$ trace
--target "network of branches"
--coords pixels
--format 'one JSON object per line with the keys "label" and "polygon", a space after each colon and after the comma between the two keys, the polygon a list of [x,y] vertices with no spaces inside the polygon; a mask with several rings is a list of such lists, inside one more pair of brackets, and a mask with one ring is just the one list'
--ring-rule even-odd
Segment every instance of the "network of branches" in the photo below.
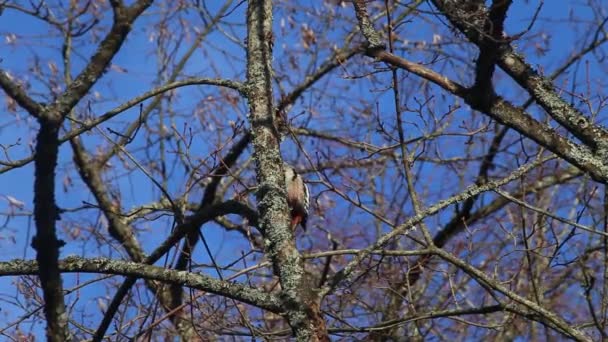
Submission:
{"label": "network of branches", "polygon": [[[15,341],[49,340],[136,341],[258,341],[552,340],[608,341],[608,187],[607,73],[608,9],[604,0],[519,1],[505,0],[320,0],[164,1],[142,0],[0,0],[0,85],[3,104],[0,120],[0,338]],[[304,178],[311,192],[308,230],[290,229],[282,162],[290,163]]]}

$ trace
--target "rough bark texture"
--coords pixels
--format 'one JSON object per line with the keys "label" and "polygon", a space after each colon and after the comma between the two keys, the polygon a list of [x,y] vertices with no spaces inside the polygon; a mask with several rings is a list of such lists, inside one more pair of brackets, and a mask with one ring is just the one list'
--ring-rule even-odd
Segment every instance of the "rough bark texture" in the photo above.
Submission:
{"label": "rough bark texture", "polygon": [[47,322],[46,336],[48,341],[65,341],[70,340],[67,323],[67,317],[64,299],[62,281],[58,266],[59,250],[62,244],[57,238],[55,222],[58,218],[58,214],[55,199],[55,171],[58,155],[58,138],[59,122],[41,119],[40,128],[37,138],[35,164],[34,200],[34,216],[36,224],[36,234],[33,239],[32,246],[37,251],[36,258],[40,266],[38,272],[43,290],[43,295],[45,303],[44,311]]}
{"label": "rough bark texture", "polygon": [[281,295],[285,306],[287,319],[298,341],[329,341],[316,296],[310,293],[304,277],[303,259],[296,248],[293,235],[289,228],[289,220],[282,160],[279,149],[280,137],[275,125],[275,118],[272,102],[273,95],[271,83],[272,79],[272,0],[267,0],[250,1],[247,14],[248,92],[252,138],[258,185],[257,201],[260,215],[259,224],[265,235],[266,253],[272,260],[275,273],[280,279],[282,291]]}
{"label": "rough bark texture", "polygon": [[[432,2],[450,22],[454,26],[467,37],[469,41],[478,46],[482,57],[490,41],[496,63],[518,83],[521,87],[525,88],[538,104],[545,109],[548,114],[584,143],[593,149],[598,148],[597,144],[606,140],[608,133],[604,128],[591,124],[589,119],[559,96],[550,80],[540,75],[521,55],[517,54],[509,43],[508,37],[503,37],[501,27],[511,1],[497,1],[489,11],[482,2],[477,6],[465,6],[457,1],[443,0],[433,0]],[[493,31],[489,28],[494,28],[500,32]],[[470,18],[477,18],[472,22]]]}
{"label": "rough bark texture", "polygon": [[[101,258],[92,258],[88,259],[77,257],[69,257],[57,262],[58,270],[68,273],[76,272],[110,274],[140,277],[148,279],[177,284],[224,296],[257,306],[276,313],[282,312],[281,302],[276,296],[248,286],[215,279],[209,276],[194,273],[168,269],[161,267],[126,261]],[[28,275],[38,273],[40,263],[32,261],[15,260],[6,262],[0,262],[0,275]]]}

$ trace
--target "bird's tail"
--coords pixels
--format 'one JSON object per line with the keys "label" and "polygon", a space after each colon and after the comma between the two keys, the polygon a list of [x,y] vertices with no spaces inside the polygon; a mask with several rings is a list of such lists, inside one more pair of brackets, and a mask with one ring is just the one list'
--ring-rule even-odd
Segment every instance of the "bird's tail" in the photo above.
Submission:
{"label": "bird's tail", "polygon": [[304,224],[301,216],[294,216],[293,218],[292,216],[290,227],[294,233],[297,228],[297,226],[301,224],[304,230],[305,231],[306,231],[306,227],[305,224]]}

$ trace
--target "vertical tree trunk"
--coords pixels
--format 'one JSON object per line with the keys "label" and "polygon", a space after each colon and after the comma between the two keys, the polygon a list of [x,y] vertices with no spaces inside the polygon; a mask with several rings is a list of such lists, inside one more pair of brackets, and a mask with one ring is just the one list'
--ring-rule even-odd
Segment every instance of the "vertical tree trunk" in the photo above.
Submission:
{"label": "vertical tree trunk", "polygon": [[247,18],[248,39],[247,44],[248,57],[247,62],[248,93],[250,113],[249,119],[252,127],[252,138],[259,189],[257,195],[258,207],[260,214],[260,227],[265,234],[266,251],[273,263],[274,271],[280,280],[287,319],[298,341],[329,341],[317,296],[310,292],[306,283],[302,258],[295,246],[293,235],[289,228],[289,221],[282,164],[279,148],[280,139],[274,123],[275,119],[272,102],[273,93],[271,84],[273,71],[271,67],[273,38],[272,27],[272,0],[251,0],[248,7]]}
{"label": "vertical tree trunk", "polygon": [[58,156],[58,135],[61,119],[45,118],[39,120],[40,124],[35,153],[34,209],[34,215],[36,226],[36,233],[31,244],[37,253],[36,257],[39,265],[39,275],[45,304],[44,309],[47,325],[47,341],[66,341],[70,339],[67,327],[67,317],[64,299],[62,280],[58,265],[60,242],[56,236],[56,227],[55,222],[58,216],[57,207],[55,201],[55,172]]}

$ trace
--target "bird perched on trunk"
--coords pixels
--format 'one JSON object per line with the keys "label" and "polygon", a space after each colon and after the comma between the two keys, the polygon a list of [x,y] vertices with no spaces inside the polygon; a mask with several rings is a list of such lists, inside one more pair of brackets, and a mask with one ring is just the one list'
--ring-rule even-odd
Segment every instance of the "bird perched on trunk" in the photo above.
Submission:
{"label": "bird perched on trunk", "polygon": [[308,188],[301,175],[298,174],[293,167],[287,164],[284,164],[284,170],[287,196],[287,200],[290,210],[291,222],[290,227],[294,232],[299,223],[305,231],[306,229],[306,224],[308,216],[309,202],[309,193]]}

